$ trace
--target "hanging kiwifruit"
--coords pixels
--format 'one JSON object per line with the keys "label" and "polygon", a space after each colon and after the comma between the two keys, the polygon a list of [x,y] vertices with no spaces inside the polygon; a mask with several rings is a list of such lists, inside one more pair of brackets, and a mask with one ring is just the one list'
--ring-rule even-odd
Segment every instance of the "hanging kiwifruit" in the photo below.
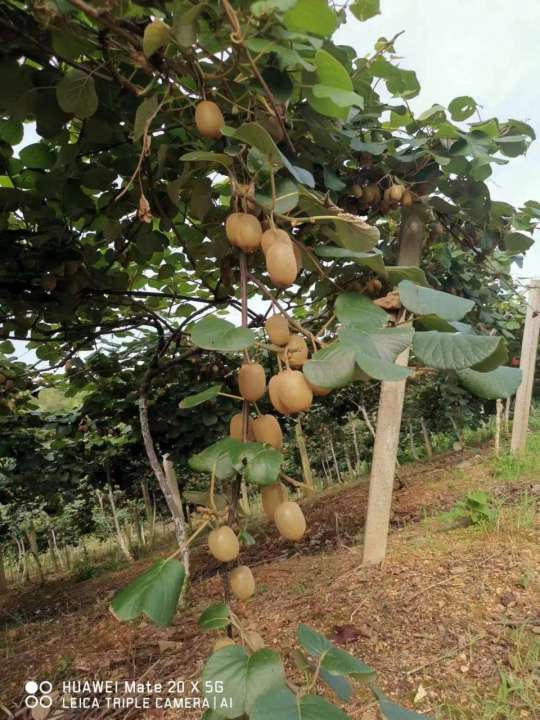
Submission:
{"label": "hanging kiwifruit", "polygon": [[362,200],[367,204],[376,204],[380,202],[381,198],[381,191],[379,187],[376,183],[371,183],[366,186],[363,190],[363,195]]}
{"label": "hanging kiwifruit", "polygon": [[[237,413],[231,417],[229,429],[229,434],[231,438],[242,441],[243,439],[243,417],[242,413]],[[247,441],[251,442],[255,440],[255,437],[253,427],[253,419],[248,416]]]}
{"label": "hanging kiwifruit", "polygon": [[265,328],[271,343],[280,346],[286,345],[289,341],[290,335],[288,320],[283,315],[275,314],[269,318],[265,323]]}
{"label": "hanging kiwifruit", "polygon": [[322,397],[326,396],[331,392],[331,388],[325,388],[321,386],[316,385],[307,380],[308,384],[312,391],[314,396],[318,396]]}
{"label": "hanging kiwifruit", "polygon": [[268,519],[273,520],[276,508],[281,504],[287,501],[288,497],[288,493],[286,487],[280,482],[269,485],[263,486],[261,493],[261,497],[263,509]]}
{"label": "hanging kiwifruit", "polygon": [[297,274],[299,274],[303,268],[303,262],[302,253],[299,246],[297,244],[293,243],[293,250],[296,261],[297,267]]}
{"label": "hanging kiwifruit", "polygon": [[433,225],[433,226],[431,230],[431,236],[434,237],[439,237],[443,235],[445,231],[445,229],[442,223],[438,222]]}
{"label": "hanging kiwifruit", "polygon": [[222,638],[218,638],[215,642],[212,649],[213,653],[214,653],[223,648],[231,645],[235,645],[234,641],[230,638],[226,637]]}
{"label": "hanging kiwifruit", "polygon": [[220,137],[225,123],[222,113],[218,105],[212,101],[205,100],[198,103],[195,110],[195,121],[198,132],[202,137],[210,139],[216,139]]}
{"label": "hanging kiwifruit", "polygon": [[241,396],[246,400],[253,402],[259,400],[264,394],[266,390],[266,379],[264,369],[259,363],[244,363],[240,369],[238,376],[238,383]]}
{"label": "hanging kiwifruit", "polygon": [[208,536],[208,547],[211,554],[218,560],[222,562],[228,562],[233,560],[238,556],[240,548],[238,539],[233,530],[228,526],[224,525],[211,531]]}
{"label": "hanging kiwifruit", "polygon": [[362,186],[357,183],[354,183],[351,190],[352,195],[356,197],[357,198],[362,198],[363,196],[363,190]]}
{"label": "hanging kiwifruit", "polygon": [[276,410],[282,414],[288,415],[290,412],[288,408],[281,400],[279,391],[283,376],[283,372],[281,372],[276,375],[272,376],[268,384],[268,392],[271,403]]}
{"label": "hanging kiwifruit", "polygon": [[295,370],[284,370],[280,375],[278,387],[278,397],[281,403],[287,408],[290,413],[295,413],[308,410],[312,403],[313,399],[313,393],[302,372]]}
{"label": "hanging kiwifruit", "polygon": [[262,414],[253,421],[253,433],[257,442],[266,443],[277,449],[281,448],[283,440],[282,430],[276,417],[270,414]]}
{"label": "hanging kiwifruit", "polygon": [[309,352],[306,342],[303,336],[296,334],[292,334],[286,347],[279,355],[281,359],[285,362],[288,360],[289,365],[294,368],[300,367],[305,363],[308,358]]}
{"label": "hanging kiwifruit", "polygon": [[400,202],[402,198],[405,191],[404,186],[397,184],[393,184],[389,189],[389,196],[392,202]]}
{"label": "hanging kiwifruit", "polygon": [[231,213],[227,218],[225,228],[227,237],[231,244],[248,253],[253,252],[258,249],[261,243],[262,235],[262,228],[258,219],[254,216],[248,213]]}
{"label": "hanging kiwifruit", "polygon": [[293,284],[296,279],[298,271],[297,263],[292,246],[288,246],[284,243],[278,242],[270,246],[266,254],[266,268],[273,284],[279,288],[287,287]]}
{"label": "hanging kiwifruit", "polygon": [[247,566],[242,565],[235,568],[230,574],[229,579],[231,591],[238,600],[245,601],[255,593],[255,581],[251,569]]}
{"label": "hanging kiwifruit", "polygon": [[410,207],[413,205],[414,201],[414,197],[413,193],[406,189],[402,196],[401,201],[401,205],[404,207]]}
{"label": "hanging kiwifruit", "polygon": [[286,245],[292,247],[292,242],[288,233],[282,229],[276,228],[270,228],[265,230],[262,236],[261,243],[261,249],[265,255],[271,246],[278,243],[281,243]]}
{"label": "hanging kiwifruit", "polygon": [[301,509],[297,503],[292,501],[287,501],[279,504],[274,513],[274,521],[281,536],[292,541],[299,541],[304,535],[306,528],[306,523],[305,518]]}

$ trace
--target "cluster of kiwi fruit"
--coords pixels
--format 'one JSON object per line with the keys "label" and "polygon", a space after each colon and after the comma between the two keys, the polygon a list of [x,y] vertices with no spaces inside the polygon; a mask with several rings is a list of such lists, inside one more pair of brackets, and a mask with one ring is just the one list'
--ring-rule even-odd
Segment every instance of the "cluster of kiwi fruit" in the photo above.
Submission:
{"label": "cluster of kiwi fruit", "polygon": [[384,214],[390,210],[398,206],[407,207],[411,207],[417,198],[415,193],[402,184],[394,183],[389,184],[384,190],[381,186],[383,184],[380,182],[367,182],[366,184],[354,183],[351,189],[351,195],[355,198],[360,201],[362,206],[366,208],[370,207]]}

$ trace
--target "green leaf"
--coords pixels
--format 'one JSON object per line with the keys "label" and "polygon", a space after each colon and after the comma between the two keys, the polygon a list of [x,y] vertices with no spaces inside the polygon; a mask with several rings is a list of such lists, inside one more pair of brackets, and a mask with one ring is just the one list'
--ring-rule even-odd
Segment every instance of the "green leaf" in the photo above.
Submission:
{"label": "green leaf", "polygon": [[198,26],[197,20],[199,15],[205,7],[206,3],[200,3],[194,6],[189,3],[182,3],[180,7],[175,8],[172,30],[172,35],[181,47],[189,47],[195,43],[197,38]]}
{"label": "green leaf", "polygon": [[168,44],[170,38],[169,35],[170,29],[162,20],[154,20],[145,26],[143,37],[143,52],[146,57],[149,57],[159,49]]}
{"label": "green leaf", "polygon": [[451,294],[419,286],[414,283],[407,280],[403,280],[398,285],[401,302],[408,310],[416,315],[423,315],[434,314],[446,320],[461,320],[474,306],[474,301],[456,296]]}
{"label": "green leaf", "polygon": [[258,698],[250,713],[250,720],[350,720],[348,716],[339,708],[320,696],[314,695],[305,695],[298,699],[288,688],[273,690]]}
{"label": "green leaf", "polygon": [[198,626],[204,631],[208,631],[226,628],[230,622],[229,608],[225,603],[221,602],[210,605],[205,609],[198,619]]}
{"label": "green leaf", "polygon": [[373,303],[367,296],[352,292],[346,292],[339,295],[336,300],[334,311],[339,321],[345,325],[350,325],[367,332],[379,329],[385,326],[389,319],[388,315],[384,310]]}
{"label": "green leaf", "polygon": [[232,166],[233,158],[225,154],[208,151],[199,150],[186,153],[180,157],[180,160],[187,162],[205,162],[219,164],[227,167]]}
{"label": "green leaf", "polygon": [[318,256],[324,258],[331,258],[347,260],[351,260],[360,266],[366,266],[382,276],[386,276],[386,270],[382,253],[379,249],[374,249],[370,252],[359,252],[335,246],[315,246],[313,249]]}
{"label": "green leaf", "polygon": [[461,370],[457,373],[460,384],[469,392],[481,398],[488,400],[510,397],[515,394],[522,380],[522,371],[518,368],[502,366],[490,372],[478,372],[471,369],[467,369]]}
{"label": "green leaf", "polygon": [[353,689],[351,683],[348,678],[343,676],[334,674],[329,672],[323,668],[320,669],[320,676],[321,680],[332,689],[339,699],[345,702],[349,702],[352,697]]}
{"label": "green leaf", "polygon": [[332,35],[337,26],[337,15],[328,5],[327,0],[297,0],[293,7],[285,13],[283,20],[289,30],[298,32],[311,34],[322,37],[327,37]]}
{"label": "green leaf", "polygon": [[500,337],[496,350],[485,360],[471,368],[472,369],[479,372],[489,372],[504,364],[508,359],[508,347],[504,338]]}
{"label": "green leaf", "polygon": [[355,0],[350,7],[352,13],[359,21],[365,21],[378,14],[380,14],[380,0]]}
{"label": "green leaf", "polygon": [[339,331],[338,336],[345,346],[354,351],[355,355],[355,360],[361,370],[369,376],[379,380],[396,381],[406,378],[412,374],[411,370],[403,366],[394,364],[395,359],[411,344],[414,332],[411,328],[390,328],[368,333],[352,327],[344,327]]}
{"label": "green leaf", "polygon": [[280,166],[282,165],[282,155],[268,131],[260,124],[252,122],[242,124],[238,129],[232,129],[227,127],[223,129],[223,134],[227,135],[241,142],[257,148],[266,157]]}
{"label": "green leaf", "polygon": [[312,359],[306,362],[303,367],[303,373],[311,384],[326,388],[333,389],[347,385],[356,379],[355,352],[341,343],[336,341],[313,354]]}
{"label": "green leaf", "polygon": [[156,95],[142,101],[136,111],[134,123],[133,138],[135,142],[142,138],[147,124],[155,114],[158,107],[158,99]]}
{"label": "green leaf", "polygon": [[276,193],[275,206],[273,206],[273,200],[271,196],[257,191],[255,195],[255,200],[267,210],[271,212],[273,208],[276,213],[283,214],[291,211],[298,205],[299,195],[298,186],[291,180],[287,178],[280,178],[276,184]]}
{"label": "green leaf", "polygon": [[277,482],[283,460],[283,456],[278,450],[271,448],[264,448],[248,459],[245,467],[244,476],[246,482],[259,485],[269,485]]}
{"label": "green leaf", "polygon": [[474,99],[469,96],[460,96],[451,101],[448,107],[451,114],[452,119],[456,121],[461,121],[471,116],[477,110],[477,105]]}
{"label": "green leaf", "polygon": [[408,280],[418,285],[428,287],[429,285],[423,270],[415,266],[386,266],[386,272],[389,283],[393,286],[399,285],[402,280]]}
{"label": "green leaf", "polygon": [[477,365],[488,359],[492,354],[498,351],[501,338],[492,336],[471,335],[459,333],[452,334],[444,332],[429,331],[427,332],[416,332],[413,343],[414,353],[424,364],[433,368],[459,370]]}
{"label": "green leaf", "polygon": [[343,247],[356,252],[366,252],[371,250],[376,246],[380,239],[380,230],[375,226],[369,225],[359,218],[357,222],[352,222],[340,216],[336,216],[336,220],[333,221],[336,235],[335,236],[336,241]]}
{"label": "green leaf", "polygon": [[317,98],[330,99],[335,104],[341,107],[349,108],[353,106],[356,106],[363,109],[364,105],[364,98],[352,91],[348,90],[344,90],[331,86],[323,84],[316,84],[311,89],[314,97]]}
{"label": "green leaf", "polygon": [[[268,649],[262,649],[249,656],[241,646],[226,646],[210,656],[202,672],[202,684],[204,695],[211,707],[216,709],[226,718],[237,718],[245,713],[249,714],[258,698],[274,690],[284,687],[285,682],[283,665],[278,653]],[[226,699],[228,707],[221,707],[221,702]]]}
{"label": "green leaf", "polygon": [[157,625],[166,626],[170,625],[175,614],[179,598],[185,579],[185,568],[175,557],[157,562],[148,570],[118,592],[113,598],[110,608],[114,616],[121,621],[133,620],[142,614]]}
{"label": "green leaf", "polygon": [[216,385],[213,385],[206,389],[198,393],[184,398],[179,404],[180,409],[190,409],[213,399],[218,396],[221,390],[221,383]]}
{"label": "green leaf", "polygon": [[345,651],[337,647],[321,634],[304,624],[300,624],[298,628],[298,640],[307,653],[320,663],[321,667],[333,674],[343,675],[362,680],[372,680],[376,672],[369,666]]}
{"label": "green leaf", "polygon": [[196,472],[215,473],[216,478],[219,480],[227,479],[235,474],[234,460],[237,456],[242,442],[229,437],[221,440],[211,445],[201,452],[191,456],[188,461],[189,467]]}
{"label": "green leaf", "polygon": [[246,349],[255,343],[255,335],[253,331],[247,328],[242,327],[238,328],[231,323],[221,318],[210,316],[204,318],[191,327],[191,340],[193,344],[204,349],[226,352],[237,352]]}
{"label": "green leaf", "polygon": [[386,720],[432,720],[429,716],[422,714],[422,715],[404,708],[392,702],[376,687],[371,686],[371,689],[379,704],[380,711]]}
{"label": "green leaf", "polygon": [[515,254],[520,254],[526,252],[534,243],[534,239],[521,233],[515,232],[509,232],[503,238],[503,243],[505,251]]}
{"label": "green leaf", "polygon": [[274,484],[278,479],[283,457],[281,453],[260,443],[242,441],[227,437],[211,445],[201,452],[190,457],[188,464],[194,471],[210,473],[215,472],[216,478],[221,480],[226,479],[238,472],[243,472],[247,482],[260,485]]}
{"label": "green leaf", "polygon": [[92,76],[77,69],[70,69],[60,81],[56,87],[56,94],[58,103],[61,109],[66,113],[73,114],[82,119],[87,119],[96,113],[98,106],[98,98],[96,93],[94,80]]}
{"label": "green leaf", "polygon": [[[335,57],[325,50],[320,49],[316,54],[314,60],[316,68],[316,74],[320,84],[315,87],[324,88],[328,88],[354,94],[354,90],[352,80],[346,69]],[[311,106],[320,114],[336,118],[345,119],[348,115],[351,103],[343,106],[328,97],[317,97],[312,89],[307,92],[307,99]]]}
{"label": "green leaf", "polygon": [[294,87],[293,83],[289,75],[285,70],[281,70],[273,66],[268,66],[263,70],[262,75],[266,83],[269,87],[274,98],[281,104],[286,103],[291,97]]}
{"label": "green leaf", "polygon": [[55,158],[54,154],[47,144],[41,143],[36,143],[25,146],[20,152],[20,160],[28,167],[39,169],[46,169],[51,168],[54,162]]}

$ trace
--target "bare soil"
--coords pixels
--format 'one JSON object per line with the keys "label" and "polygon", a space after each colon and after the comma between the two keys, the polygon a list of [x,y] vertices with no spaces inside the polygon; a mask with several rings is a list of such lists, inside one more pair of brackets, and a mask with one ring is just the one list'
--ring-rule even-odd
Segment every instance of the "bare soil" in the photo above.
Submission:
{"label": "bare soil", "polygon": [[[491,476],[488,447],[445,455],[401,468],[402,489],[396,491],[388,558],[382,567],[361,567],[361,537],[368,491],[366,483],[335,487],[302,502],[309,530],[301,544],[292,545],[280,539],[271,524],[257,523],[257,544],[243,549],[242,561],[253,568],[258,590],[252,601],[235,606],[238,615],[261,634],[269,646],[283,651],[288,671],[295,676],[289,653],[295,646],[296,628],[301,621],[331,636],[334,641],[378,670],[380,686],[396,701],[445,719],[448,705],[474,712],[499,685],[501,671],[512,672],[517,633],[540,636],[540,544],[538,520],[522,522],[516,508],[526,489],[535,504],[540,498],[538,478],[523,478],[511,488]],[[222,600],[222,583],[215,563],[202,545],[195,553],[196,570],[187,611],[178,611],[172,628],[158,629],[144,621],[120,625],[106,609],[114,593],[153,562],[151,558],[77,584],[66,577],[11,593],[0,600],[0,707],[20,717],[29,716],[22,703],[24,682],[31,678],[52,680],[57,688],[62,680],[75,678],[138,679],[154,681],[198,678],[217,634],[200,634],[196,620],[208,603]],[[470,489],[481,487],[504,498],[508,505],[496,527],[486,532],[473,527],[449,527],[432,517],[449,508]],[[133,717],[184,717],[183,711],[55,710],[49,718]],[[362,690],[344,709],[355,719],[374,720],[377,716],[367,692]],[[519,717],[540,719],[540,714],[524,705]],[[198,718],[201,712],[185,712],[186,717]]]}

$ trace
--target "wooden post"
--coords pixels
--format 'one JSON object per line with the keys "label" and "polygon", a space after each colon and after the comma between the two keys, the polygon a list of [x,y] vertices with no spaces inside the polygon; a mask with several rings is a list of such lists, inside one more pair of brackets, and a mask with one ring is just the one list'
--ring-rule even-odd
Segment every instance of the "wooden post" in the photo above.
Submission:
{"label": "wooden post", "polygon": [[[391,506],[406,382],[404,380],[396,382],[382,382],[371,472],[363,552],[363,563],[368,564],[380,563],[385,559],[391,511]],[[424,240],[425,218],[425,209],[416,202],[411,208],[402,210],[402,218],[400,232],[400,248],[398,264],[408,266],[419,266]],[[410,350],[406,349],[396,360],[397,365],[407,366]]]}
{"label": "wooden post", "polygon": [[425,448],[428,458],[431,458],[433,455],[433,451],[429,431],[427,424],[423,416],[420,419]]}
{"label": "wooden post", "polygon": [[298,417],[295,427],[295,432],[296,440],[300,456],[302,467],[304,483],[310,487],[314,486],[313,476],[310,463],[309,457],[306,446],[303,430],[301,424],[300,417]]}
{"label": "wooden post", "polygon": [[510,419],[510,415],[512,398],[511,396],[506,399],[505,407],[504,420],[504,427],[505,433],[509,433]]}
{"label": "wooden post", "polygon": [[[108,486],[108,496],[114,525],[119,546],[126,559],[130,562],[133,562],[133,557],[130,551],[124,535],[120,526],[112,486],[109,481]],[[107,473],[108,479],[110,478],[109,470]]]}
{"label": "wooden post", "polygon": [[501,420],[502,414],[503,404],[501,399],[497,399],[496,404],[496,417],[495,440],[495,456],[498,457],[500,456],[500,447],[501,425]]}
{"label": "wooden post", "polygon": [[0,545],[0,595],[7,593],[7,580],[5,571],[4,560],[3,550]]}
{"label": "wooden post", "polygon": [[514,417],[511,444],[511,450],[513,454],[518,454],[524,451],[526,446],[529,419],[534,379],[535,366],[540,330],[540,278],[530,280],[528,296],[528,305],[521,351],[520,366],[522,373],[522,381],[517,391],[514,412]]}

